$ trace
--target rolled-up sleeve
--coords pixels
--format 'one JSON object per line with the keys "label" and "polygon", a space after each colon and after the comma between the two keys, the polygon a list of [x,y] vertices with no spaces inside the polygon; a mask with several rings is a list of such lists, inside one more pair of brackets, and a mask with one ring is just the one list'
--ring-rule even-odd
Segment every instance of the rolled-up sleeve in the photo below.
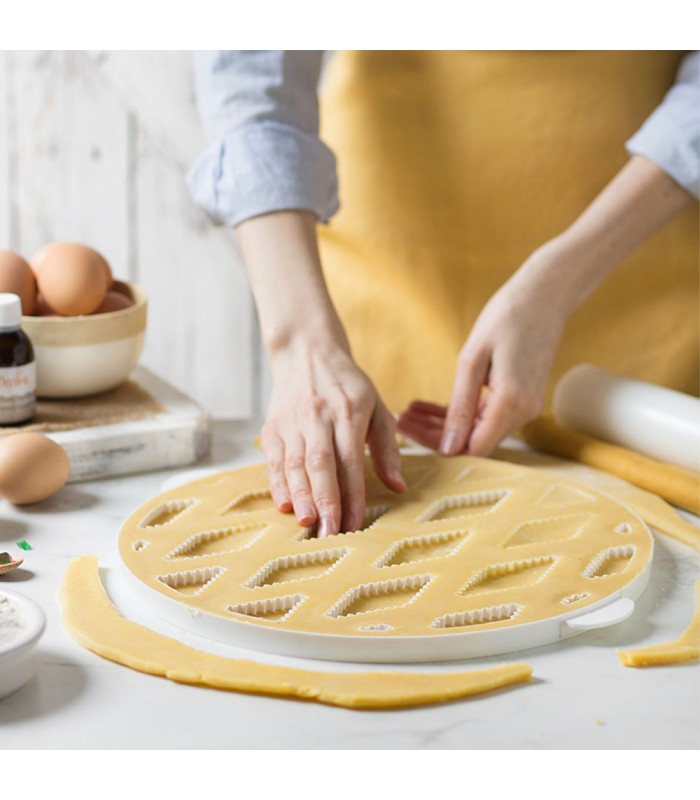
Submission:
{"label": "rolled-up sleeve", "polygon": [[213,222],[234,226],[246,219],[275,211],[298,209],[313,212],[320,221],[326,221],[339,209],[335,157],[319,137],[318,85],[324,51],[200,51],[195,54],[195,80],[198,107],[209,145],[196,161],[187,176],[188,186],[195,202]]}
{"label": "rolled-up sleeve", "polygon": [[639,130],[627,143],[627,149],[630,154],[643,156],[653,162],[690,193],[700,198],[700,51],[694,51],[685,57],[681,63],[675,84],[666,95],[660,106],[654,111]]}

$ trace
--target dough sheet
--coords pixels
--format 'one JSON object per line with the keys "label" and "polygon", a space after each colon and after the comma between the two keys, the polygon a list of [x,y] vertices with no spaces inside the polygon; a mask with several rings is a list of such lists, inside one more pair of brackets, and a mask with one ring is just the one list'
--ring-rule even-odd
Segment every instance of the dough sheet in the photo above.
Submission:
{"label": "dough sheet", "polygon": [[555,617],[587,607],[623,590],[649,566],[653,540],[644,522],[624,505],[588,485],[522,466],[473,457],[403,456],[402,465],[410,490],[396,496],[383,486],[367,464],[367,514],[363,529],[319,540],[290,515],[277,512],[270,497],[264,464],[214,474],[167,492],[144,504],[127,519],[120,534],[120,555],[127,568],[148,588],[196,611],[273,629],[363,637],[446,636],[467,631],[499,629]]}

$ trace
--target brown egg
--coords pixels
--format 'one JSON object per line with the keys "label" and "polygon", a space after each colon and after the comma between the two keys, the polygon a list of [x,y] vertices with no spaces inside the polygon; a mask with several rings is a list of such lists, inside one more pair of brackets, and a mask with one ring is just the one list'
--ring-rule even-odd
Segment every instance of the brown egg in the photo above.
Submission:
{"label": "brown egg", "polygon": [[29,263],[34,271],[37,274],[47,254],[54,245],[50,243],[42,245],[32,256]]}
{"label": "brown egg", "polygon": [[0,439],[0,496],[12,503],[18,505],[31,504],[48,498],[65,485],[70,472],[70,462],[64,449],[51,439],[43,434],[34,432],[28,432],[8,435]]}
{"label": "brown egg", "polygon": [[0,293],[13,293],[20,297],[22,308],[22,313],[26,315],[33,314],[35,310],[37,289],[35,277],[29,264],[19,255],[11,251],[0,250]]}
{"label": "brown egg", "polygon": [[98,314],[107,313],[120,310],[131,307],[134,304],[132,300],[120,292],[112,291],[108,291],[102,304],[93,314]]}
{"label": "brown egg", "polygon": [[64,249],[64,252],[70,252],[65,248],[73,248],[89,252],[95,259],[99,261],[106,277],[108,289],[112,288],[113,280],[113,276],[111,268],[106,259],[97,251],[85,245],[77,243],[61,243],[55,242],[42,245],[33,255],[30,260],[31,266],[37,276],[48,255],[52,253],[57,247]]}
{"label": "brown egg", "polygon": [[73,243],[55,243],[40,251],[39,267],[36,267],[38,287],[46,303],[60,315],[71,316],[91,314],[97,310],[103,301],[112,281],[111,271],[104,258],[94,250],[84,245]]}

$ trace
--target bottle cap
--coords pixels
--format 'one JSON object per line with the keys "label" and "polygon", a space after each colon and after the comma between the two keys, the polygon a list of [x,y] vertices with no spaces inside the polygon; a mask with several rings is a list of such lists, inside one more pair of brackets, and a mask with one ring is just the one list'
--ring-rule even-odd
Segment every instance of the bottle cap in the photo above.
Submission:
{"label": "bottle cap", "polygon": [[0,293],[0,329],[16,329],[20,327],[22,316],[21,301],[18,295],[10,293]]}

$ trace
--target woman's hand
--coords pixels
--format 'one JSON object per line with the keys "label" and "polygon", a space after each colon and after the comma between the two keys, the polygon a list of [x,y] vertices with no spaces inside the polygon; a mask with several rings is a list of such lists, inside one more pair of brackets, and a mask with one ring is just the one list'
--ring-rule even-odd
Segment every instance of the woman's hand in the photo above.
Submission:
{"label": "woman's hand", "polygon": [[542,407],[548,375],[568,316],[585,300],[626,255],[693,202],[694,198],[658,167],[642,157],[634,156],[566,231],[537,250],[485,306],[460,353],[452,397],[448,407],[416,400],[399,416],[399,431],[425,445],[448,455],[466,451],[475,455],[488,455],[503,438],[537,415]]}
{"label": "woman's hand", "polygon": [[384,406],[371,382],[358,368],[344,347],[326,343],[301,340],[283,353],[277,353],[272,361],[273,389],[267,419],[262,432],[262,442],[267,458],[273,500],[281,511],[293,511],[300,524],[310,526],[316,524],[318,537],[359,529],[363,521],[365,509],[364,444],[368,444],[376,473],[391,490],[400,492],[407,488],[400,472],[400,458],[395,436],[396,426],[394,419]]}
{"label": "woman's hand", "polygon": [[301,525],[316,525],[318,537],[361,528],[365,510],[364,446],[367,442],[375,471],[388,488],[399,493],[407,488],[401,475],[395,423],[368,378],[354,363],[346,336],[326,288],[317,247],[315,217],[307,211],[283,211],[249,219],[237,227],[259,313],[261,330],[273,374],[273,388],[262,436],[274,502],[281,511],[293,511]]}
{"label": "woman's hand", "polygon": [[542,408],[548,376],[565,325],[566,309],[559,303],[555,286],[539,286],[537,261],[551,256],[544,250],[537,253],[494,295],[481,312],[459,356],[452,397],[448,407],[415,400],[399,417],[398,430],[423,445],[450,455],[463,452],[483,456],[489,455],[501,440],[538,415]]}

